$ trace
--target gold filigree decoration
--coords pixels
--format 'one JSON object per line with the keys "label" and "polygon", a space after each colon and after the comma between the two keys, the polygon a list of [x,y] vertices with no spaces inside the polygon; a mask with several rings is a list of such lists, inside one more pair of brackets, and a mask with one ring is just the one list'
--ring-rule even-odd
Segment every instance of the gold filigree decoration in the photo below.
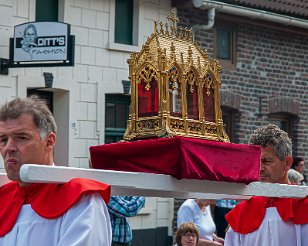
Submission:
{"label": "gold filigree decoration", "polygon": [[193,93],[194,93],[194,86],[196,83],[196,78],[195,74],[193,70],[190,70],[186,75],[186,79],[189,86],[190,92]]}
{"label": "gold filigree decoration", "polygon": [[218,132],[216,127],[211,125],[207,125],[206,123],[205,128],[205,133],[210,134],[217,134]]}
{"label": "gold filigree decoration", "polygon": [[[173,90],[177,89],[176,83],[180,84],[179,81],[179,73],[176,67],[174,66],[170,69],[169,70],[169,85],[171,85],[171,89]],[[179,91],[180,90],[180,86],[178,86]],[[169,87],[170,89],[170,86]]]}
{"label": "gold filigree decoration", "polygon": [[209,73],[207,73],[203,78],[202,86],[205,86],[206,88],[206,92],[207,96],[210,96],[211,92],[210,94],[210,88],[214,88],[214,80],[211,74]]}
{"label": "gold filigree decoration", "polygon": [[172,119],[170,122],[170,124],[171,128],[177,130],[184,131],[184,122],[176,119]]}
{"label": "gold filigree decoration", "polygon": [[151,119],[147,120],[139,121],[137,125],[140,131],[141,130],[158,130],[159,128],[159,121],[154,119]]}
{"label": "gold filigree decoration", "polygon": [[194,132],[200,132],[201,130],[201,125],[202,124],[198,123],[189,122],[188,125],[188,130]]}
{"label": "gold filigree decoration", "polygon": [[148,67],[150,66],[145,66],[143,70],[141,72],[138,78],[139,83],[143,81],[144,82],[146,83],[145,88],[147,90],[149,90],[151,88],[150,83],[152,80],[157,80],[157,75],[155,69]]}

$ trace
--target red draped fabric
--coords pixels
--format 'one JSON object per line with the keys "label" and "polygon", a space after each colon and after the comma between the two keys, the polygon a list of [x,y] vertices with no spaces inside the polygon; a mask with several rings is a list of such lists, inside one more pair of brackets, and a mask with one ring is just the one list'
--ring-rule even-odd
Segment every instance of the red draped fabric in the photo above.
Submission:
{"label": "red draped fabric", "polygon": [[0,220],[0,237],[6,235],[14,226],[18,217],[21,208],[23,204],[30,204],[33,210],[39,215],[44,218],[51,219],[57,218],[61,216],[71,208],[80,198],[84,194],[88,194],[99,193],[106,203],[108,203],[110,199],[111,188],[109,185],[93,180],[78,178],[76,178],[64,184],[32,184],[29,186],[19,187],[16,181],[11,182],[5,185],[0,188],[0,205],[1,203]]}
{"label": "red draped fabric", "polygon": [[129,142],[120,142],[90,147],[90,152],[92,167],[96,169],[153,173],[170,175],[178,179],[203,179],[217,181],[223,181],[247,183],[259,180],[260,160],[260,147],[254,145],[236,144],[205,140],[181,137],[174,137],[170,138],[162,138]]}
{"label": "red draped fabric", "polygon": [[262,222],[266,212],[266,208],[271,207],[276,207],[278,212],[280,216],[284,222],[291,222],[294,224],[304,224],[308,223],[308,216],[307,212],[308,204],[308,198],[301,199],[297,198],[281,198],[259,197],[251,197],[249,201],[244,201],[239,204],[231,211],[225,216],[227,221],[235,232],[243,234],[251,233],[259,228]]}

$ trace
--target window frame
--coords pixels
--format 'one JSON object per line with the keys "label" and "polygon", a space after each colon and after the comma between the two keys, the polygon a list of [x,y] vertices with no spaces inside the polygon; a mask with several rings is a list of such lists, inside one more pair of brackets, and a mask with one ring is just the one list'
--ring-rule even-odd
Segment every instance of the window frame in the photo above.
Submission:
{"label": "window frame", "polygon": [[[106,142],[106,139],[109,137],[113,137],[120,140],[122,139],[127,127],[127,123],[125,126],[125,128],[117,127],[107,127],[107,124],[106,119],[111,116],[108,116],[107,113],[107,105],[108,103],[121,104],[127,105],[126,112],[127,112],[127,116],[126,123],[129,118],[129,114],[130,98],[131,98],[130,95],[120,94],[105,94],[105,130],[104,128],[105,134],[104,139],[104,143],[109,143],[111,142]],[[116,111],[115,113],[115,123],[116,121]],[[119,140],[115,141],[116,142]]]}
{"label": "window frame", "polygon": [[109,30],[109,41],[107,45],[107,49],[113,50],[132,53],[130,52],[139,52],[142,45],[141,41],[143,41],[142,37],[141,26],[139,23],[142,23],[143,11],[143,9],[141,5],[141,0],[134,0],[133,17],[132,43],[134,43],[132,45],[116,43],[115,40],[115,17],[116,19],[115,12],[116,12],[115,7],[115,0],[114,1],[110,1],[110,9]]}
{"label": "window frame", "polygon": [[[226,134],[227,134],[230,140],[230,142],[235,143],[235,134],[234,136],[235,130],[235,121],[237,110],[229,107],[227,106],[221,106],[222,116],[224,126]],[[230,120],[229,121],[225,121],[226,117]]]}
{"label": "window frame", "polygon": [[[133,17],[134,9],[134,0],[115,0],[115,13],[118,17],[119,18],[115,18],[115,38],[114,42],[117,43],[121,44],[132,45],[134,44],[133,35],[133,30],[134,26],[133,23],[134,15]],[[122,15],[120,14],[123,13]]]}
{"label": "window frame", "polygon": [[38,2],[41,1],[41,4],[46,5],[46,4],[45,0],[36,0],[35,3],[35,21],[38,22],[43,21],[58,22],[59,20],[59,5],[61,0],[49,0],[51,1],[47,4],[52,4],[55,8],[54,2],[56,1],[57,4],[56,9],[57,14],[55,15],[58,17],[53,16],[52,18],[45,18],[45,16],[46,12],[51,13],[48,11],[46,11],[47,6],[44,6],[44,14],[41,14],[40,18],[38,18],[38,13],[42,12],[38,9]]}
{"label": "window frame", "polygon": [[[224,68],[235,68],[237,60],[237,29],[235,24],[231,23],[218,22],[214,29],[214,35],[213,39],[214,41],[213,45],[214,47],[213,51],[213,55],[219,62]],[[230,30],[231,34],[230,41],[230,59],[225,59],[217,58],[217,35],[218,29],[225,29]]]}
{"label": "window frame", "polygon": [[[272,113],[268,115],[268,120],[270,124],[274,124],[276,125],[283,130],[286,131],[291,139],[294,139],[293,126],[294,117],[291,116],[291,115],[284,113]],[[287,130],[282,128],[281,126],[281,122],[287,122]],[[280,122],[280,124],[279,125],[275,122]]]}

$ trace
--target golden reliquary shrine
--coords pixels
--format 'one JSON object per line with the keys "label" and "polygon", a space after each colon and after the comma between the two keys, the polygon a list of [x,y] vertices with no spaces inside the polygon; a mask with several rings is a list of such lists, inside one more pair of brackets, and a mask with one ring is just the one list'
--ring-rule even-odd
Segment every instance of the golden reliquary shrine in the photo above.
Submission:
{"label": "golden reliquary shrine", "polygon": [[132,54],[128,60],[129,66],[129,78],[131,82],[131,102],[129,119],[127,129],[124,136],[124,140],[128,141],[147,138],[181,136],[228,142],[229,139],[224,129],[220,104],[220,75],[221,67],[215,59],[209,60],[208,53],[196,44],[193,40],[192,29],[177,27],[175,23],[179,21],[173,9],[169,18],[170,25],[154,21],[154,31],[143,46],[141,51]]}

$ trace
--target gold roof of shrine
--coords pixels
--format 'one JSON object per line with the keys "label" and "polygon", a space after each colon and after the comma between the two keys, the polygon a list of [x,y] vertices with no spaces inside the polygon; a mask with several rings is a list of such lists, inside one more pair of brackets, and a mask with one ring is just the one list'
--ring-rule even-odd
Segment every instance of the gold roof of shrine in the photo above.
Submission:
{"label": "gold roof of shrine", "polygon": [[[133,53],[130,61],[134,61],[137,68],[146,62],[150,62],[153,66],[157,66],[159,63],[159,58],[160,54],[165,55],[168,63],[167,66],[175,62],[184,70],[189,67],[195,67],[201,74],[203,69],[207,69],[210,64],[207,51],[194,42],[193,38],[192,29],[189,29],[181,27],[176,27],[176,22],[180,21],[175,14],[175,10],[173,9],[170,17],[167,17],[171,24],[165,23],[154,21],[154,31],[147,40],[139,53]],[[218,72],[222,69],[218,66]]]}

